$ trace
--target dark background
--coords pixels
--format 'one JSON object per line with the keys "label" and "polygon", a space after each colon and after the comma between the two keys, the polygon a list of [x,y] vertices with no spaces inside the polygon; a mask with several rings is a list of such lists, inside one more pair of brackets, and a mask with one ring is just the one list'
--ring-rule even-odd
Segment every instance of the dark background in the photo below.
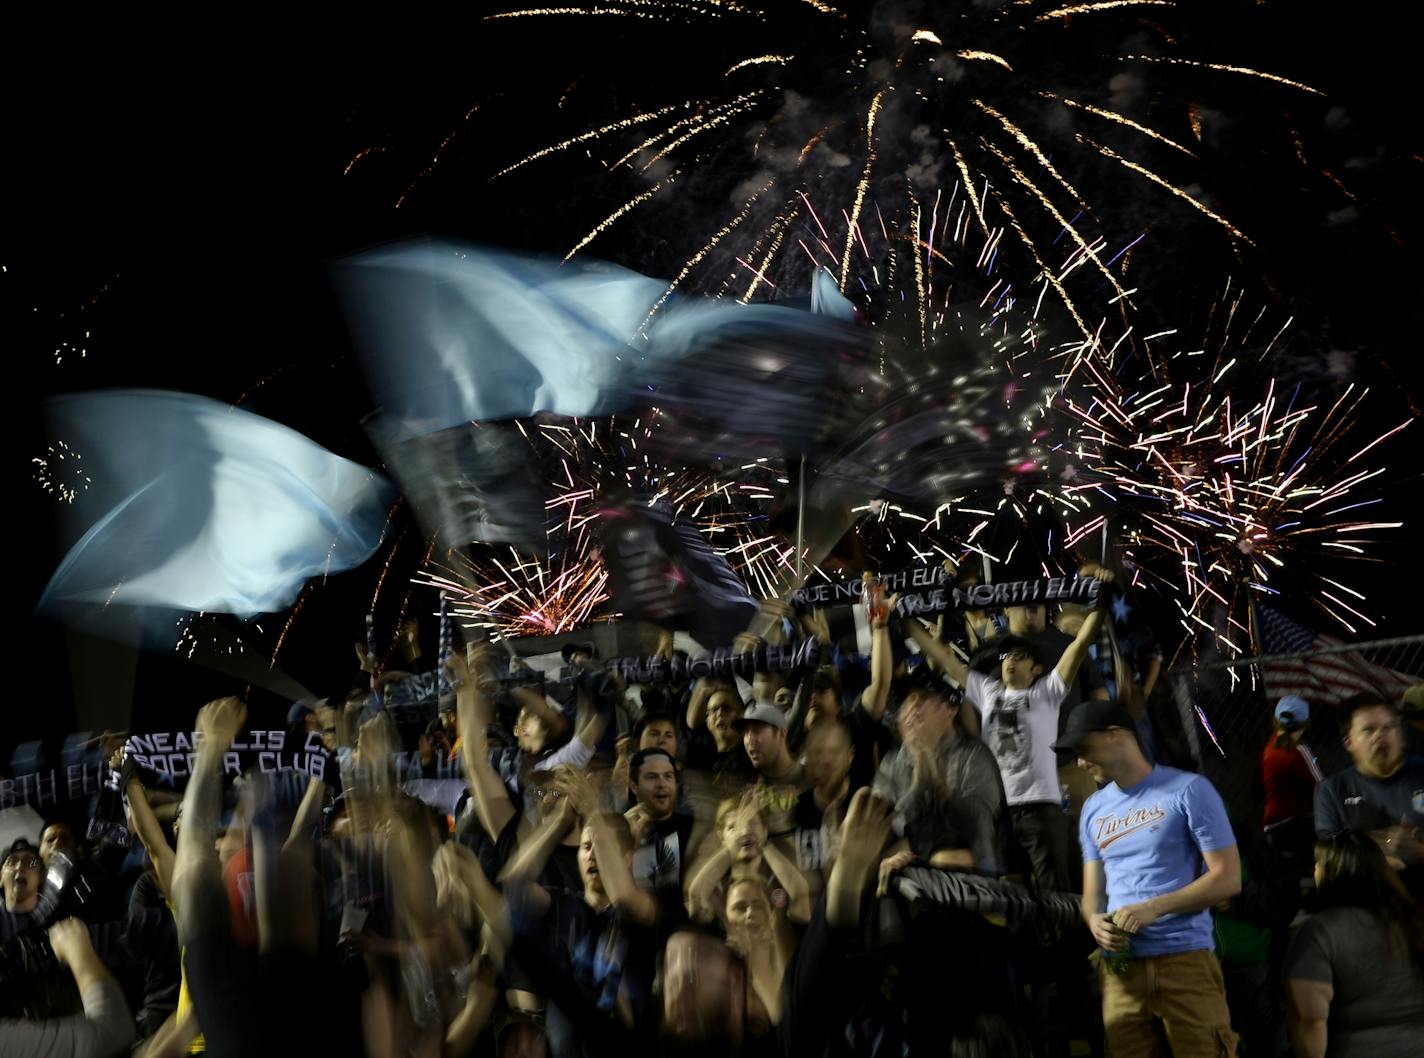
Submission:
{"label": "dark background", "polygon": [[[507,161],[630,105],[674,97],[746,52],[745,42],[614,20],[548,20],[535,27],[405,20],[388,13],[368,23],[303,29],[271,25],[71,25],[16,38],[6,102],[6,190],[1,285],[14,434],[9,553],[13,683],[0,760],[14,743],[77,729],[75,665],[86,669],[86,701],[109,699],[120,717],[132,699],[134,729],[181,725],[200,702],[244,685],[191,662],[70,642],[62,630],[31,617],[34,603],[55,563],[56,502],[35,484],[31,460],[45,452],[44,395],[107,386],[174,388],[242,404],[356,461],[376,461],[358,425],[371,406],[327,284],[324,261],[381,240],[428,230],[561,253],[632,192],[577,151],[495,183],[487,178]],[[1284,73],[1325,89],[1325,101],[1286,96],[1237,81],[1213,89],[1198,181],[1261,248],[1244,252],[1186,210],[1156,197],[1152,245],[1133,277],[1149,312],[1183,323],[1202,318],[1228,276],[1295,325],[1276,372],[1329,394],[1350,380],[1376,388],[1380,427],[1417,413],[1420,390],[1418,62],[1407,4],[1202,3],[1178,19],[1193,53]],[[316,694],[339,693],[356,674],[352,650],[390,544],[368,564],[308,593],[277,661]],[[1381,636],[1421,630],[1405,587],[1417,581],[1411,524],[1349,574],[1381,616]],[[587,251],[653,274],[670,274],[697,215],[652,210],[617,228]],[[1414,430],[1384,448],[1389,515],[1411,521],[1420,478]],[[419,561],[419,540],[401,536],[388,576],[403,586]],[[387,637],[409,592],[386,589],[377,619]],[[285,618],[269,617],[243,636],[269,653]],[[286,702],[255,692],[254,721],[278,722]],[[954,5],[893,5],[953,27]],[[1290,129],[1300,129],[1314,168],[1302,167]],[[1051,72],[1077,58],[1048,52],[1036,58]],[[1353,204],[1317,168],[1338,174],[1356,195]],[[412,598],[415,612],[434,608],[428,591]],[[728,149],[726,181],[736,182],[736,151]],[[1179,93],[1164,72],[1151,91]],[[1124,203],[1122,224],[1136,224],[1135,204]]]}

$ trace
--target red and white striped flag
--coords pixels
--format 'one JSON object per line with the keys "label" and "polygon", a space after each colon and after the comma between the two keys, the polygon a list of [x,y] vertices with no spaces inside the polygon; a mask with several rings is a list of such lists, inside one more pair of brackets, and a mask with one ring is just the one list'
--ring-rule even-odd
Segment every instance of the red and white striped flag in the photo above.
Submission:
{"label": "red and white striped flag", "polygon": [[1313,705],[1335,705],[1359,693],[1377,695],[1390,702],[1397,701],[1408,687],[1420,681],[1420,677],[1407,675],[1370,662],[1338,638],[1316,633],[1268,607],[1258,606],[1257,611],[1263,655],[1313,655],[1301,657],[1277,657],[1260,663],[1268,699],[1274,700],[1293,694],[1302,696]]}

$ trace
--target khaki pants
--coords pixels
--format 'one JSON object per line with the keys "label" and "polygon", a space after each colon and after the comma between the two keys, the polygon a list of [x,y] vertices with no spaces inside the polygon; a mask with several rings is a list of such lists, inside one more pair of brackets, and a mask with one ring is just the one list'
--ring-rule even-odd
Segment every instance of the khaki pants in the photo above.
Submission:
{"label": "khaki pants", "polygon": [[1103,1018],[1108,1058],[1235,1058],[1237,1038],[1231,1030],[1222,974],[1215,954],[1207,950],[1130,959],[1126,973],[1120,976],[1104,963],[1100,971],[1103,995]]}

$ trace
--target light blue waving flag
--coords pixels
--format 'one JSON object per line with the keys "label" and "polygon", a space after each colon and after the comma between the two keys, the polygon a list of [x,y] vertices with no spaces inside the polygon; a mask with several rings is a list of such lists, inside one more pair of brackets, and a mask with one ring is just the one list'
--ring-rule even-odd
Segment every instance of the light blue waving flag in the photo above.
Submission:
{"label": "light blue waving flag", "polygon": [[628,403],[628,381],[642,355],[640,330],[668,288],[664,283],[600,261],[569,263],[435,240],[414,240],[374,249],[335,262],[332,275],[344,305],[373,395],[381,406],[379,439],[390,444],[469,422],[513,419],[545,411],[571,416],[596,416],[620,410]]}
{"label": "light blue waving flag", "polygon": [[369,558],[380,541],[394,489],[372,470],[332,454],[289,427],[200,396],[162,391],[103,391],[53,398],[45,405],[52,432],[83,456],[91,483],[75,500],[70,529],[82,533],[50,580],[40,602],[40,611],[73,623],[93,625],[98,614],[146,618],[159,611],[208,611],[248,618],[291,606],[308,578],[354,567]]}
{"label": "light blue waving flag", "polygon": [[387,458],[389,446],[466,423],[516,419],[544,412],[574,417],[607,415],[652,403],[668,409],[670,388],[680,381],[684,404],[714,376],[723,383],[697,410],[714,419],[768,379],[777,380],[781,405],[814,399],[785,384],[827,376],[841,349],[861,344],[865,337],[846,325],[856,314],[828,274],[818,275],[805,307],[677,296],[665,282],[593,259],[566,262],[441,240],[412,240],[359,253],[333,263],[332,273],[380,413],[371,429]]}

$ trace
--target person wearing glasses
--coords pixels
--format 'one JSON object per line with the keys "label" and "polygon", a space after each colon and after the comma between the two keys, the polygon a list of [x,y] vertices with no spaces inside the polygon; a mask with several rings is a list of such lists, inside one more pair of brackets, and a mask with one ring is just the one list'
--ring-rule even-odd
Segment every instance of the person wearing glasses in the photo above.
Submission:
{"label": "person wearing glasses", "polygon": [[1345,745],[1353,766],[1331,776],[1316,787],[1314,797],[1314,824],[1317,837],[1325,838],[1344,830],[1359,830],[1370,834],[1415,897],[1424,892],[1424,758],[1406,755],[1402,721],[1398,709],[1376,697],[1360,694],[1336,711]]}
{"label": "person wearing glasses", "polygon": [[5,941],[33,926],[33,915],[39,903],[45,868],[39,849],[22,837],[12,844],[0,866],[0,891],[3,895],[4,913],[0,918],[0,942]]}
{"label": "person wearing glasses", "polygon": [[[914,620],[906,624],[921,649],[954,681],[965,688],[964,724],[968,733],[982,737],[999,766],[1016,841],[1026,854],[1033,884],[1039,892],[1071,891],[1069,835],[1062,804],[1054,742],[1058,735],[1060,710],[1101,628],[1102,610],[1094,610],[1085,618],[1077,634],[1053,667],[1048,669],[1032,640],[1011,634],[998,639],[1000,671],[996,678],[972,671],[964,661],[936,641]],[[1113,579],[1111,572],[1097,567],[1085,572],[1106,583]]]}

